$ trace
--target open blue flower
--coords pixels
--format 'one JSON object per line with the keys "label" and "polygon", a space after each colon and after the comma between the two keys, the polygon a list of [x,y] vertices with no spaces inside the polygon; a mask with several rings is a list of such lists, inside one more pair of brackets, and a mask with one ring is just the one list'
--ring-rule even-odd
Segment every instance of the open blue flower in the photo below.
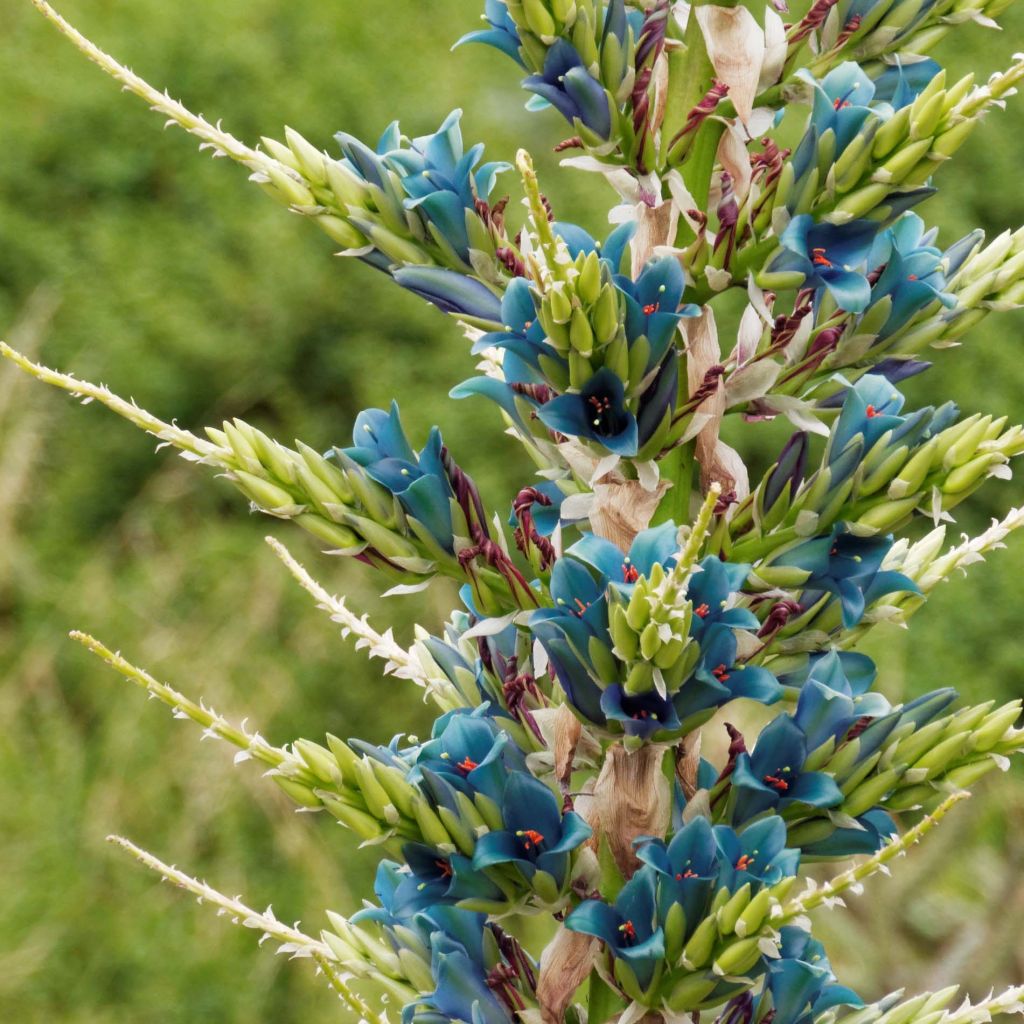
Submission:
{"label": "open blue flower", "polygon": [[638,428],[635,416],[626,406],[624,382],[609,368],[603,367],[587,382],[579,393],[561,395],[540,406],[537,411],[538,418],[549,428],[570,437],[580,437],[593,442],[613,453],[623,456],[636,455],[638,450]]}
{"label": "open blue flower", "polygon": [[865,274],[865,264],[879,227],[876,222],[868,220],[852,220],[845,224],[816,223],[810,214],[800,214],[792,219],[779,238],[783,251],[770,264],[770,271],[795,271],[805,275],[804,287],[812,289],[820,296],[822,289],[827,290],[840,308],[849,312],[863,312],[871,301],[871,287]]}
{"label": "open blue flower", "polygon": [[901,591],[918,592],[917,584],[901,573],[882,569],[881,565],[893,544],[892,535],[864,537],[849,532],[844,523],[838,523],[828,536],[813,538],[795,546],[775,560],[774,564],[802,569],[810,574],[803,584],[805,606],[816,600],[819,594],[831,593],[840,600],[843,627],[849,629],[858,624],[868,606],[884,595]]}
{"label": "open blue flower", "polygon": [[607,93],[601,83],[592,76],[575,48],[565,39],[559,37],[547,51],[542,73],[528,76],[523,82],[524,88],[540,97],[556,109],[571,123],[577,120],[601,137],[607,139],[611,133],[611,110]]}
{"label": "open blue flower", "polygon": [[882,694],[868,690],[876,674],[873,662],[864,655],[834,650],[812,656],[805,671],[799,673],[799,683],[794,675],[779,678],[783,686],[799,685],[801,689],[793,719],[806,736],[809,750],[813,751],[831,738],[839,742],[855,723],[866,718],[876,719],[892,711],[888,701]]}
{"label": "open blue flower", "polygon": [[435,723],[432,738],[418,748],[412,770],[406,778],[416,784],[427,770],[456,789],[469,795],[479,791],[499,803],[506,782],[512,772],[526,770],[525,756],[493,719],[485,716],[488,709],[477,709],[470,713],[459,710],[445,714]]}
{"label": "open blue flower", "polygon": [[353,436],[354,445],[337,453],[361,467],[369,477],[395,495],[408,515],[419,522],[444,549],[451,551],[454,543],[453,523],[450,502],[453,492],[441,458],[442,440],[438,428],[433,429],[423,450],[417,455],[410,446],[401,423],[397,403],[393,402],[389,413],[374,408],[360,413],[356,420]]}
{"label": "open blue flower", "polygon": [[687,597],[693,606],[690,634],[699,641],[707,630],[718,623],[732,628],[757,630],[760,624],[756,616],[748,609],[730,606],[730,602],[742,587],[750,573],[750,564],[725,562],[714,556],[708,556],[698,563],[700,571],[694,573],[688,584]]}
{"label": "open blue flower", "polygon": [[772,1024],[808,1024],[830,1009],[840,1005],[862,1007],[864,1002],[851,989],[837,984],[821,943],[813,939],[807,931],[793,926],[783,926],[780,931],[779,958],[765,958],[766,974],[765,989],[771,998],[773,1011]]}
{"label": "open blue flower", "polygon": [[875,85],[858,64],[848,61],[835,68],[819,82],[806,70],[797,71],[797,75],[813,87],[813,104],[811,122],[819,138],[827,131],[834,132],[836,139],[836,155],[841,154],[859,133],[872,112],[870,104],[875,95]]}
{"label": "open blue flower", "polygon": [[956,306],[956,299],[944,291],[946,284],[943,253],[931,244],[934,232],[925,233],[923,221],[915,213],[905,213],[876,239],[869,261],[872,266],[884,268],[872,287],[871,300],[873,304],[887,296],[892,302],[891,313],[879,332],[879,338],[886,338],[910,321],[917,314],[937,300],[948,309]]}
{"label": "open blue flower", "polygon": [[458,903],[462,899],[478,899],[499,901],[504,898],[502,890],[476,868],[470,858],[457,853],[445,853],[423,844],[407,842],[402,848],[402,855],[411,873],[402,876],[392,898],[392,904],[395,916],[403,918],[438,905]]}
{"label": "open blue flower", "polygon": [[509,14],[506,4],[499,0],[485,0],[484,20],[488,23],[489,28],[475,31],[463,35],[456,43],[454,48],[467,43],[478,43],[494,47],[509,56],[525,69],[525,64],[520,53],[521,42],[516,25]]}
{"label": "open blue flower", "polygon": [[597,900],[586,900],[566,918],[565,927],[572,931],[593,936],[604,942],[613,957],[629,966],[634,974],[641,989],[646,990],[651,984],[657,967],[665,957],[664,933],[658,924],[655,895],[655,872],[649,868],[641,868],[622,889],[613,905]]}
{"label": "open blue flower", "polygon": [[680,319],[700,315],[700,307],[690,303],[680,307],[685,285],[685,278],[679,261],[673,255],[650,259],[635,281],[623,275],[616,275],[615,283],[625,298],[626,311],[625,330],[630,343],[641,337],[647,337],[651,350],[646,369],[650,370],[662,360],[670,345]]}
{"label": "open blue flower", "polygon": [[725,623],[719,623],[709,626],[702,635],[700,658],[693,676],[682,685],[674,701],[682,719],[703,710],[723,705],[734,699],[747,698],[769,705],[780,699],[782,692],[777,679],[769,670],[761,666],[737,664],[738,643],[734,628]]}
{"label": "open blue flower", "polygon": [[[492,191],[497,175],[512,166],[502,162],[491,162],[477,168],[484,151],[483,144],[478,144],[465,153],[460,126],[462,111],[455,109],[444,121],[436,133],[412,139],[407,146],[399,145],[383,155],[384,164],[399,175],[400,185],[407,197],[403,204],[407,210],[415,210],[440,233],[463,262],[469,260],[469,239],[466,226],[466,211],[475,209],[476,198],[486,199]],[[397,122],[394,126],[394,136],[398,135]]]}
{"label": "open blue flower", "polygon": [[402,1024],[447,1024],[451,1022],[464,1022],[468,1024],[511,1024],[515,1017],[499,1000],[489,985],[486,970],[470,956],[462,945],[452,940],[434,942],[431,969],[436,985],[434,992],[418,998],[416,1002],[403,1008]]}
{"label": "open blue flower", "polygon": [[752,752],[738,755],[730,781],[735,795],[734,821],[744,822],[768,810],[777,808],[782,809],[794,804],[820,808],[834,807],[842,802],[843,796],[834,779],[824,772],[806,772],[803,767],[809,753],[807,738],[791,716],[781,715],[763,729]]}
{"label": "open blue flower", "polygon": [[612,683],[601,693],[600,704],[601,710],[608,721],[618,722],[624,735],[645,740],[653,739],[658,733],[677,730],[682,723],[672,700],[661,695],[654,689],[637,694],[628,694],[620,683]]}
{"label": "open blue flower", "polygon": [[714,891],[719,869],[719,851],[709,819],[698,815],[678,830],[667,845],[660,839],[643,841],[638,845],[637,858],[652,868],[658,874],[658,900],[659,918],[664,921],[672,905],[677,903],[682,907],[688,935],[705,916]]}
{"label": "open blue flower", "polygon": [[543,871],[552,876],[560,890],[568,880],[570,853],[592,835],[590,827],[574,812],[561,813],[557,799],[548,787],[528,774],[518,772],[511,775],[506,784],[501,804],[503,829],[486,833],[477,843],[472,862],[477,871],[504,864],[515,865],[529,882],[536,871]]}
{"label": "open blue flower", "polygon": [[714,830],[715,840],[719,851],[718,886],[735,892],[749,882],[754,893],[764,886],[773,886],[784,878],[796,874],[800,860],[800,850],[786,848],[787,830],[784,820],[774,814],[751,824],[739,832],[726,825],[715,825]]}

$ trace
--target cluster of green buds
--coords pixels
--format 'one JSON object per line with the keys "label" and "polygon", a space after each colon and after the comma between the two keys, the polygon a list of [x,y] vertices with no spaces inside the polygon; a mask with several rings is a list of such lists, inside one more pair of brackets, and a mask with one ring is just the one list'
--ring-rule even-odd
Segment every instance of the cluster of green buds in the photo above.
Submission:
{"label": "cluster of green buds", "polygon": [[691,567],[681,572],[679,565],[667,571],[661,563],[655,563],[648,576],[640,577],[628,596],[613,588],[609,590],[609,631],[614,644],[611,653],[625,665],[624,689],[630,696],[656,689],[663,695],[678,688],[691,672],[700,654],[699,646],[690,635],[693,607],[685,595]]}
{"label": "cluster of green buds", "polygon": [[1013,232],[1005,231],[983,247],[980,239],[949,281],[945,289],[956,301],[955,307],[936,316],[936,305],[920,312],[902,328],[895,332],[878,348],[887,355],[913,356],[928,347],[943,348],[956,344],[977,324],[991,312],[1017,309],[1024,301],[1024,227]]}
{"label": "cluster of green buds", "polygon": [[545,377],[561,390],[570,387],[581,389],[599,368],[606,365],[622,380],[639,379],[643,374],[643,365],[635,367],[636,373],[631,375],[630,352],[623,326],[624,313],[620,293],[613,283],[611,269],[595,250],[588,253],[581,251],[542,295],[537,313],[538,319],[557,357],[541,353],[538,358]]}
{"label": "cluster of green buds", "polygon": [[[995,768],[1008,766],[1007,756],[1024,748],[1024,730],[1015,728],[1023,703],[1018,699],[996,708],[994,701],[960,709],[940,718],[933,717],[955,694],[941,690],[910,703],[900,711],[895,729],[882,717],[856,735],[838,742],[832,737],[808,755],[803,771],[823,771],[834,778],[843,795],[842,804],[791,824],[787,841],[814,856],[814,845],[828,839],[839,827],[862,828],[870,819],[857,820],[876,807],[892,812],[922,811],[930,814],[952,793],[967,789]],[[871,730],[890,730],[879,746]]]}
{"label": "cluster of green buds", "polygon": [[694,1012],[706,1007],[719,1005],[729,995],[751,986],[743,979],[773,947],[777,924],[798,877],[790,875],[773,885],[754,888],[749,881],[735,891],[722,887],[717,890],[707,914],[684,943],[682,915],[669,916],[665,923],[666,959],[670,965],[658,985],[661,1004],[674,1013]]}
{"label": "cluster of green buds", "polygon": [[841,61],[853,59],[870,67],[873,59],[880,60],[887,55],[908,52],[919,55],[928,53],[955,27],[971,20],[989,26],[1011,4],[1013,0],[941,0],[931,3],[926,0],[881,0],[867,5],[841,0],[837,4],[813,5],[824,9],[808,15],[788,31],[787,71],[796,66],[806,67],[817,76],[824,75]]}
{"label": "cluster of green buds", "polygon": [[[735,559],[746,561],[768,555],[757,571],[763,580],[771,581],[770,562],[785,543],[828,530],[837,522],[846,522],[862,534],[885,532],[905,524],[916,511],[932,516],[952,510],[992,476],[1006,476],[1009,459],[1024,452],[1024,426],[1007,426],[1007,418],[976,414],[937,431],[933,436],[910,441],[897,430],[888,430],[867,446],[857,443],[857,435],[847,435],[841,449],[831,443],[819,468],[804,481],[797,480],[800,460],[789,454],[773,466],[747,499],[740,503],[722,540],[722,549]],[[941,424],[951,410],[937,410],[933,423]],[[878,379],[867,375],[854,388],[860,388]],[[797,446],[806,446],[806,438],[797,434]]]}
{"label": "cluster of green buds", "polygon": [[332,911],[326,911],[330,927],[321,931],[321,939],[331,951],[339,967],[355,979],[372,983],[401,1005],[414,1002],[420,992],[429,991],[434,983],[430,968],[430,953],[409,929],[403,929],[404,943],[396,947],[382,928],[370,922],[356,922]]}

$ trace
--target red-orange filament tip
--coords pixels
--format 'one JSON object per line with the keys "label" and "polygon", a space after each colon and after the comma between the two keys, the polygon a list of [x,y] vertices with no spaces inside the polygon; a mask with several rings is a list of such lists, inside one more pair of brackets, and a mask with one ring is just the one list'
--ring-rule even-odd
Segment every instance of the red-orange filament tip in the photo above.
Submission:
{"label": "red-orange filament tip", "polygon": [[465,775],[467,775],[478,767],[478,763],[467,756],[461,762],[456,765],[457,769]]}
{"label": "red-orange filament tip", "polygon": [[650,315],[656,312],[659,307],[658,303],[651,303],[643,306],[642,308],[645,315]]}
{"label": "red-orange filament tip", "polygon": [[630,942],[635,941],[637,937],[635,928],[631,921],[627,920],[625,923],[619,926],[619,930],[623,935],[624,939]]}
{"label": "red-orange filament tip", "polygon": [[724,664],[720,664],[713,669],[712,673],[718,681],[724,683],[730,678],[730,674]]}
{"label": "red-orange filament tip", "polygon": [[702,603],[694,609],[694,613],[699,617],[703,619],[710,613],[710,606],[706,603]]}
{"label": "red-orange filament tip", "polygon": [[816,247],[811,250],[811,257],[813,265],[830,268],[835,265],[826,257],[826,251],[824,247]]}
{"label": "red-orange filament tip", "polygon": [[627,563],[623,563],[622,570],[624,581],[627,583],[635,583],[639,578],[639,572],[634,565]]}
{"label": "red-orange filament tip", "polygon": [[529,829],[516,832],[517,836],[523,839],[525,849],[529,850],[538,846],[544,841],[544,835],[535,830]]}
{"label": "red-orange filament tip", "polygon": [[790,783],[779,776],[767,775],[763,777],[764,783],[776,789],[781,793],[787,792],[790,787]]}
{"label": "red-orange filament tip", "polygon": [[754,864],[754,857],[743,853],[737,861],[735,866],[737,870],[746,870]]}

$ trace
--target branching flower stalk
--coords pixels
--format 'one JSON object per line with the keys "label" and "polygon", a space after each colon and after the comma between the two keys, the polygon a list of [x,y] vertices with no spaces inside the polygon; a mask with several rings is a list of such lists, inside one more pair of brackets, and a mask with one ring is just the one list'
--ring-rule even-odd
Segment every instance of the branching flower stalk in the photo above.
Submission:
{"label": "branching flower stalk", "polygon": [[[531,106],[566,120],[563,166],[604,176],[616,196],[603,241],[557,216],[526,148],[510,162],[484,163],[482,146],[465,147],[456,110],[432,134],[407,137],[395,121],[373,146],[340,131],[334,156],[291,129],[253,149],[170,99],[83,37],[43,0],[34,6],[106,73],[319,227],[355,257],[458,321],[480,372],[451,391],[453,399],[487,399],[536,465],[537,478],[518,481],[506,513],[490,510],[436,427],[418,448],[406,436],[397,404],[357,415],[350,445],[329,438],[286,446],[238,418],[193,434],[96,385],[46,367],[0,342],[0,355],[42,382],[106,408],[229,480],[256,507],[377,573],[398,594],[423,590],[439,575],[460,583],[459,606],[405,646],[323,587],[274,537],[267,541],[302,588],[384,672],[417,685],[440,712],[427,738],[297,740],[278,747],[166,685],[85,634],[72,635],[130,681],[254,761],[302,808],[324,811],[382,854],[372,900],[311,938],[220,894],[122,840],[117,841],[176,884],[317,963],[349,1012],[383,1022],[382,993],[405,1024],[976,1024],[1024,1009],[1020,988],[950,1009],[957,989],[868,1002],[838,981],[808,918],[910,852],[981,778],[1024,749],[1020,700],[963,705],[950,685],[893,705],[858,645],[869,630],[907,624],[938,585],[999,549],[1024,522],[1021,508],[947,547],[947,524],[978,489],[1011,477],[1024,429],[996,412],[962,412],[950,401],[908,410],[899,383],[930,368],[924,355],[957,347],[976,323],[1024,302],[1024,227],[986,242],[980,230],[942,248],[915,208],[934,195],[936,173],[1012,95],[1024,75],[1022,55],[984,83],[953,81],[928,53],[942,36],[993,26],[1007,0],[803,0],[783,20],[775,3],[687,4],[664,0],[485,0],[484,26],[459,40],[496,48],[520,68]],[[782,418],[794,428],[766,474],[751,480],[746,443],[762,421]],[[793,895],[808,865],[852,860],[854,865]],[[733,337],[718,327],[726,295],[745,305]],[[722,440],[727,417],[739,419],[739,451]],[[729,748],[714,758],[703,738],[725,731]],[[750,702],[770,711],[751,726]]]}

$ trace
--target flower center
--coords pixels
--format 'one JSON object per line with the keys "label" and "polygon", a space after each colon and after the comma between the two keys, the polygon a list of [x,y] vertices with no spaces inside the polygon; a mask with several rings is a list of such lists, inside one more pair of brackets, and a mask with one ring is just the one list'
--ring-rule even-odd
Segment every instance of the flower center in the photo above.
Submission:
{"label": "flower center", "polygon": [[706,603],[702,603],[694,609],[694,613],[699,617],[703,619],[710,613],[710,606]]}
{"label": "flower center", "polygon": [[444,878],[450,878],[453,874],[453,870],[449,861],[443,860],[435,860],[435,865],[438,869]]}
{"label": "flower center", "polygon": [[571,609],[572,613],[578,618],[582,618],[591,605],[584,602],[578,597],[573,599],[576,608],[575,610]]}
{"label": "flower center", "polygon": [[730,678],[730,674],[725,664],[723,663],[715,667],[712,671],[712,673],[718,681],[724,683]]}
{"label": "flower center", "polygon": [[658,311],[659,305],[657,302],[647,304],[642,307],[643,313],[646,315],[651,315]]}
{"label": "flower center", "polygon": [[814,247],[811,251],[811,258],[814,265],[826,268],[832,268],[834,265],[832,261],[827,258],[825,247]]}
{"label": "flower center", "polygon": [[696,872],[695,872],[690,869],[686,869],[684,872],[675,874],[675,880],[680,881],[690,878],[698,877]]}
{"label": "flower center", "polygon": [[516,835],[521,839],[526,850],[530,850],[539,846],[544,840],[544,835],[535,830],[531,829],[517,831]]}
{"label": "flower center", "polygon": [[478,763],[474,761],[467,755],[463,760],[456,765],[456,767],[463,775],[467,775],[478,767]]}
{"label": "flower center", "polygon": [[635,583],[639,578],[639,572],[635,566],[631,564],[627,557],[622,566],[622,571],[624,582],[629,583]]}
{"label": "flower center", "polygon": [[791,773],[790,767],[785,767],[778,770],[774,775],[770,774],[763,777],[763,782],[781,793],[786,793],[789,789],[792,781],[782,777]]}
{"label": "flower center", "polygon": [[880,413],[873,405],[869,404],[866,408],[866,414],[869,419],[877,417]]}
{"label": "flower center", "polygon": [[618,929],[626,942],[631,943],[635,942],[637,938],[636,930],[633,924],[630,920],[626,920]]}
{"label": "flower center", "polygon": [[754,863],[755,858],[751,855],[743,854],[739,858],[735,866],[737,870],[748,870]]}

